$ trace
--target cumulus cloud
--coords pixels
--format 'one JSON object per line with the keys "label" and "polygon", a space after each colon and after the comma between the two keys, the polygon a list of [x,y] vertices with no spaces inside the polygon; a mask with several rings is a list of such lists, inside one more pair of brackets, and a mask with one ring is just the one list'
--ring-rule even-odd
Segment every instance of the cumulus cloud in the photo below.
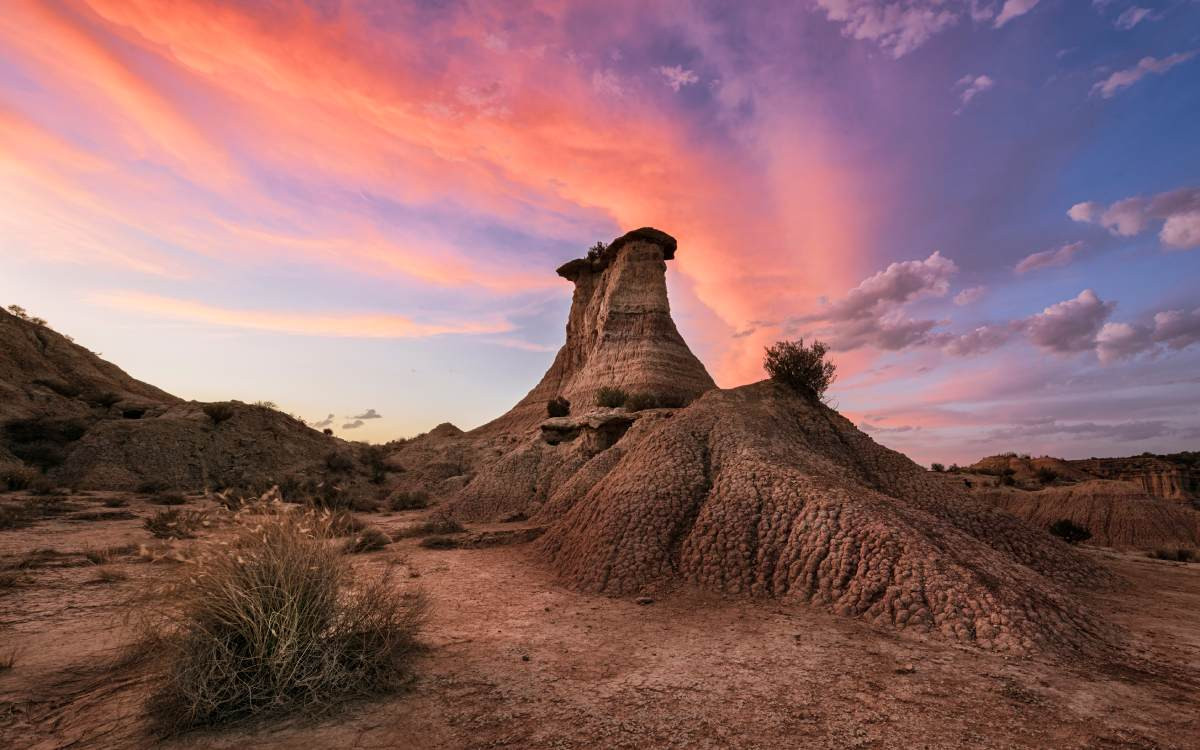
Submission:
{"label": "cumulus cloud", "polygon": [[1051,305],[1038,314],[1025,319],[1023,326],[1033,344],[1047,351],[1064,354],[1074,353],[1094,349],[1097,334],[1115,307],[1115,303],[1102,301],[1092,289],[1086,289],[1074,298]]}
{"label": "cumulus cloud", "polygon": [[1142,58],[1136,65],[1113,73],[1105,79],[1096,83],[1091,90],[1091,95],[1098,95],[1106,99],[1112,97],[1121,90],[1132,86],[1146,76],[1152,74],[1164,74],[1176,66],[1188,61],[1198,54],[1200,50],[1192,50],[1178,53],[1159,59],[1149,56]]}
{"label": "cumulus cloud", "polygon": [[909,319],[903,308],[907,303],[924,298],[945,296],[949,292],[950,278],[958,269],[954,262],[935,251],[925,259],[892,263],[885,269],[866,279],[840,299],[833,302],[821,313],[793,320],[792,324],[823,322],[835,348],[844,350],[867,346],[893,350],[929,342],[938,321]]}
{"label": "cumulus cloud", "polygon": [[356,429],[362,427],[365,423],[361,420],[356,420],[342,425],[342,430],[351,430]]}
{"label": "cumulus cloud", "polygon": [[986,287],[982,286],[973,286],[962,290],[954,296],[953,301],[956,306],[967,306],[973,304],[981,299],[986,294]]}
{"label": "cumulus cloud", "polygon": [[1200,342],[1200,307],[1189,312],[1182,310],[1168,310],[1157,313],[1154,317],[1154,328],[1153,337],[1155,342],[1162,343],[1172,349],[1178,350]]}
{"label": "cumulus cloud", "polygon": [[955,89],[960,89],[960,105],[954,114],[960,114],[973,98],[994,86],[994,80],[986,75],[968,75],[960,79],[955,85]]}
{"label": "cumulus cloud", "polygon": [[987,353],[1008,343],[1021,328],[1020,322],[1015,323],[980,326],[966,333],[955,336],[946,341],[943,348],[947,353],[956,356],[970,356]]}
{"label": "cumulus cloud", "polygon": [[383,417],[373,408],[369,408],[362,414],[351,417],[349,419],[358,420],[362,420],[379,419]]}
{"label": "cumulus cloud", "polygon": [[1067,212],[1069,217],[1078,222],[1099,224],[1118,236],[1135,236],[1159,221],[1164,222],[1158,237],[1165,246],[1172,249],[1188,249],[1200,247],[1200,187],[1188,187],[1165,192],[1149,197],[1137,196],[1117,201],[1106,208],[1095,202],[1076,203]]}
{"label": "cumulus cloud", "polygon": [[655,69],[665,78],[667,84],[672,90],[676,92],[680,91],[683,87],[697,83],[699,79],[698,75],[693,71],[689,69],[685,69],[680,65],[672,66],[661,66]]}
{"label": "cumulus cloud", "polygon": [[1096,338],[1096,350],[1099,360],[1106,364],[1132,357],[1148,349],[1152,344],[1151,333],[1146,327],[1133,325],[1126,323],[1110,323],[1105,324],[1100,330]]}
{"label": "cumulus cloud", "polygon": [[1083,247],[1083,242],[1076,242],[1066,244],[1058,248],[1035,253],[1028,255],[1017,264],[1014,269],[1017,274],[1023,274],[1036,269],[1044,268],[1061,267],[1069,264]]}
{"label": "cumulus cloud", "polygon": [[1145,19],[1155,20],[1151,10],[1149,9],[1136,6],[1132,6],[1120,14],[1114,22],[1115,27],[1121,30],[1129,30]]}
{"label": "cumulus cloud", "polygon": [[994,26],[999,29],[1010,21],[1033,10],[1038,4],[1039,0],[1006,0],[994,22]]}

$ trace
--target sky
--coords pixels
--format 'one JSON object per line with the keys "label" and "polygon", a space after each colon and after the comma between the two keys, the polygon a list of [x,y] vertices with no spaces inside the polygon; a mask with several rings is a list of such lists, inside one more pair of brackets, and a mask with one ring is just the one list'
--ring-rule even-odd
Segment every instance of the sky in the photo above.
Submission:
{"label": "sky", "polygon": [[536,383],[562,342],[571,289],[552,269],[633,227],[656,226],[680,240],[667,277],[673,313],[680,330],[722,388],[760,380],[763,345],[785,338],[827,341],[840,371],[829,401],[877,440],[922,462],[966,463],[1000,451],[1080,457],[1197,449],[1200,424],[1200,1],[1183,0],[829,0],[756,2],[257,0],[7,0],[0,18],[0,304],[18,304],[139,378],[188,399],[266,400],[346,438],[378,442],[422,432],[445,420],[469,429],[505,411]]}

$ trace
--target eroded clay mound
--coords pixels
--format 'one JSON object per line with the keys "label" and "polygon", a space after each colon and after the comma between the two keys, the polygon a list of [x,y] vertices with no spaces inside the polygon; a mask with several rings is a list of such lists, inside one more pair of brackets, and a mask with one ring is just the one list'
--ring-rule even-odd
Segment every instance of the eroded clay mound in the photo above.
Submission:
{"label": "eroded clay mound", "polygon": [[732,390],[710,392],[688,408],[639,435],[629,434],[621,442],[623,453],[601,476],[592,476],[583,488],[563,484],[537,516],[551,525],[538,544],[539,551],[571,584],[594,591],[629,594],[678,579],[717,592],[801,599],[880,624],[934,631],[997,649],[1018,651],[1044,645],[1078,646],[1102,637],[1101,628],[1058,583],[1081,586],[1106,580],[1101,570],[1063,543],[998,510],[927,478],[926,472],[901,455],[879,446],[830,409],[810,403],[770,381]]}
{"label": "eroded clay mound", "polygon": [[979,495],[997,506],[1041,528],[1047,528],[1057,520],[1068,519],[1090,531],[1090,543],[1121,548],[1148,549],[1159,547],[1200,547],[1200,513],[1182,505],[1166,502],[1145,493],[1140,485],[1125,481],[1093,480],[1069,486],[1053,487],[1034,492],[1002,488],[982,490]]}

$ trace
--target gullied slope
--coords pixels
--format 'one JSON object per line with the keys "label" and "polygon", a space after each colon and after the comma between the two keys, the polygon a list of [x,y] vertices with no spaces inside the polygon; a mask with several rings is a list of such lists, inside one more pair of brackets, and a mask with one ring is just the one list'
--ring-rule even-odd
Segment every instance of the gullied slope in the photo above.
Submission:
{"label": "gullied slope", "polygon": [[538,517],[551,525],[538,544],[539,552],[572,584],[592,591],[634,593],[677,579],[717,592],[793,598],[825,605],[836,612],[883,624],[929,630],[996,649],[1020,651],[1049,644],[1076,648],[1104,637],[1103,630],[1055,580],[1081,587],[1106,581],[1105,574],[1062,542],[926,476],[925,471],[901,455],[878,446],[833,410],[806,401],[772,382],[709,393],[690,406],[638,435],[632,432],[618,443],[623,454],[581,487],[564,484],[543,507]]}
{"label": "gullied slope", "polygon": [[981,490],[979,496],[1038,527],[1047,528],[1057,520],[1068,519],[1088,529],[1092,535],[1091,543],[1122,548],[1146,549],[1163,546],[1200,547],[1200,513],[1181,505],[1164,502],[1145,493],[1140,485],[1129,482],[1105,480],[1091,480],[1068,486],[1052,487],[1033,492],[1000,488]]}
{"label": "gullied slope", "polygon": [[520,432],[537,426],[546,417],[545,402],[562,395],[578,407],[592,406],[598,389],[608,386],[650,394],[681,405],[716,386],[711,377],[683,340],[671,317],[665,280],[666,262],[675,256],[676,240],[660,231],[645,227],[617,238],[599,256],[574,260],[557,269],[559,274],[576,285],[566,329],[566,342],[539,383],[508,413],[477,430],[481,433]]}

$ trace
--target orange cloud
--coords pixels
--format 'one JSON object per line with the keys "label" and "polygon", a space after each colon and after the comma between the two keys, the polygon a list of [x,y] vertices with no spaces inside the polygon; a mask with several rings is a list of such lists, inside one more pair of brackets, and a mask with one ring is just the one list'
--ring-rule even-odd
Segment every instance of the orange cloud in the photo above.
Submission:
{"label": "orange cloud", "polygon": [[446,323],[419,323],[405,316],[380,313],[291,313],[266,310],[223,308],[203,303],[129,291],[92,294],[89,298],[91,302],[116,309],[135,312],[161,318],[238,328],[302,335],[356,338],[419,338],[450,334],[492,334],[512,331],[512,324],[501,320],[473,321]]}

